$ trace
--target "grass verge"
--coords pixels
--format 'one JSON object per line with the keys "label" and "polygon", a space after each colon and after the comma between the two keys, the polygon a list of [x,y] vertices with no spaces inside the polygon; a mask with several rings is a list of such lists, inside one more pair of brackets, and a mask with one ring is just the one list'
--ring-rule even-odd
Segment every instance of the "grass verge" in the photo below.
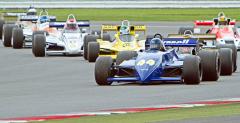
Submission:
{"label": "grass verge", "polygon": [[240,115],[240,103],[236,103],[234,104],[230,104],[220,105],[201,107],[187,108],[177,109],[173,109],[162,111],[154,111],[138,113],[120,114],[116,115],[104,116],[94,116],[78,118],[61,120],[45,121],[40,123],[147,123],[163,121],[172,120],[190,119],[193,118],[209,117],[218,116],[223,116]]}
{"label": "grass verge", "polygon": [[[127,19],[133,21],[191,21],[199,19],[203,20],[207,19],[211,19],[217,16],[218,13],[224,11],[227,16],[235,19],[240,20],[240,8],[219,9],[215,8],[211,9],[196,8],[192,9],[49,9],[49,14],[54,15],[56,15],[58,20],[61,21],[66,20],[68,14],[73,14],[79,19],[97,21],[117,21]],[[21,9],[13,9],[5,10],[1,9],[0,12],[14,12],[14,11],[22,12],[25,10]]]}

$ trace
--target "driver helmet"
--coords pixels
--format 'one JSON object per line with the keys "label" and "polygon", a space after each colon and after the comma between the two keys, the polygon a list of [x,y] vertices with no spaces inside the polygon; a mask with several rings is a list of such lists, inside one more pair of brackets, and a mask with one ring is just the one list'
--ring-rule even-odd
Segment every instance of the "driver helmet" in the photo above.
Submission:
{"label": "driver helmet", "polygon": [[49,18],[46,16],[41,16],[40,19],[40,23],[44,23],[49,21]]}
{"label": "driver helmet", "polygon": [[219,25],[227,25],[227,21],[224,15],[223,15],[219,17]]}
{"label": "driver helmet", "polygon": [[153,38],[150,42],[150,50],[156,50],[165,51],[166,49],[163,41],[159,38]]}
{"label": "driver helmet", "polygon": [[66,25],[66,29],[71,30],[75,30],[79,27],[78,26],[75,20],[73,19],[69,19],[69,21],[67,21]]}
{"label": "driver helmet", "polygon": [[37,10],[35,8],[31,7],[30,7],[27,12],[27,15],[37,15]]}
{"label": "driver helmet", "polygon": [[130,32],[129,31],[129,27],[125,25],[122,25],[120,28],[120,34],[129,34]]}

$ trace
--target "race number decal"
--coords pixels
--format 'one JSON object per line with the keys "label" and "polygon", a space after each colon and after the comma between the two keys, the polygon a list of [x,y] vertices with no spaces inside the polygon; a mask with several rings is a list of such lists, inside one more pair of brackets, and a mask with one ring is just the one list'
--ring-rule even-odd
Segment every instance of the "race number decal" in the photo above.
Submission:
{"label": "race number decal", "polygon": [[150,65],[148,66],[152,66],[155,65],[155,61],[152,59],[146,61],[144,59],[140,60],[137,64],[137,66],[141,66],[145,64]]}
{"label": "race number decal", "polygon": [[125,43],[121,46],[126,47],[130,46],[130,43]]}
{"label": "race number decal", "polygon": [[151,59],[149,60],[145,63],[151,66],[153,66],[155,63],[155,61]]}
{"label": "race number decal", "polygon": [[145,64],[145,60],[144,59],[140,60],[137,64],[137,66],[141,66]]}

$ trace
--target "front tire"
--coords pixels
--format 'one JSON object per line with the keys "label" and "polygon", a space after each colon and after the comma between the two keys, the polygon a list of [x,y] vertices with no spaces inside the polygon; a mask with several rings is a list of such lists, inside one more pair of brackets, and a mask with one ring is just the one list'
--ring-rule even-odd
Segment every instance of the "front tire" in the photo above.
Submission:
{"label": "front tire", "polygon": [[202,69],[200,61],[200,58],[198,56],[194,56],[190,55],[192,56],[186,56],[185,60],[184,58],[183,69],[183,80],[185,84],[191,85],[195,85],[200,83],[202,74]]}
{"label": "front tire", "polygon": [[13,39],[12,38],[13,42],[12,41],[13,44],[12,45],[14,49],[18,49],[23,47],[23,43],[24,39],[23,30],[20,28],[14,28],[13,31],[13,37],[12,35]]}
{"label": "front tire", "polygon": [[111,82],[110,82],[107,80],[109,76],[110,78],[112,75],[111,71],[113,63],[113,59],[111,57],[101,56],[97,58],[95,65],[95,79],[97,84],[100,85],[110,85],[113,83]]}
{"label": "front tire", "polygon": [[231,44],[227,44],[223,45],[219,45],[216,47],[221,48],[228,48],[232,50],[232,57],[233,67],[233,71],[234,73],[237,69],[237,49],[235,45]]}
{"label": "front tire", "polygon": [[0,39],[2,39],[3,30],[3,26],[5,23],[5,21],[4,20],[0,20]]}
{"label": "front tire", "polygon": [[11,24],[5,24],[3,28],[3,37],[4,35],[3,40],[3,45],[6,47],[11,47],[12,33],[13,28],[16,27],[15,25]]}
{"label": "front tire", "polygon": [[88,61],[91,62],[95,62],[97,58],[99,55],[100,50],[100,46],[98,42],[89,42],[88,47]]}
{"label": "front tire", "polygon": [[86,35],[84,38],[84,42],[83,47],[84,50],[83,55],[85,60],[88,60],[88,43],[91,42],[96,42],[97,40],[97,36],[93,35]]}
{"label": "front tire", "polygon": [[220,57],[221,67],[221,75],[232,75],[233,69],[233,64],[232,59],[233,61],[232,54],[232,50],[228,48],[222,48],[220,49],[219,50]]}
{"label": "front tire", "polygon": [[35,36],[34,34],[33,45],[32,50],[33,54],[37,57],[44,57],[45,55],[45,49],[46,37],[44,35],[40,34],[36,34]]}

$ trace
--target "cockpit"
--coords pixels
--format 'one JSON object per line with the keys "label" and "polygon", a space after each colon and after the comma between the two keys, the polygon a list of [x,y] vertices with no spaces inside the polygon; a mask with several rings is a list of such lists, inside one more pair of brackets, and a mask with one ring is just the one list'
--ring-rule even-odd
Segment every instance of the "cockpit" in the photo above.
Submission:
{"label": "cockpit", "polygon": [[33,8],[29,8],[26,14],[29,15],[37,15],[37,10]]}
{"label": "cockpit", "polygon": [[80,31],[80,30],[77,23],[76,19],[75,19],[74,15],[70,14],[72,15],[69,15],[65,25],[64,28],[64,32],[67,33],[79,33]]}
{"label": "cockpit", "polygon": [[50,22],[50,20],[48,16],[44,15],[42,16],[41,16],[39,20],[41,24],[42,23]]}
{"label": "cockpit", "polygon": [[124,42],[129,42],[134,41],[135,37],[133,35],[127,34],[123,34],[119,36],[120,40]]}

